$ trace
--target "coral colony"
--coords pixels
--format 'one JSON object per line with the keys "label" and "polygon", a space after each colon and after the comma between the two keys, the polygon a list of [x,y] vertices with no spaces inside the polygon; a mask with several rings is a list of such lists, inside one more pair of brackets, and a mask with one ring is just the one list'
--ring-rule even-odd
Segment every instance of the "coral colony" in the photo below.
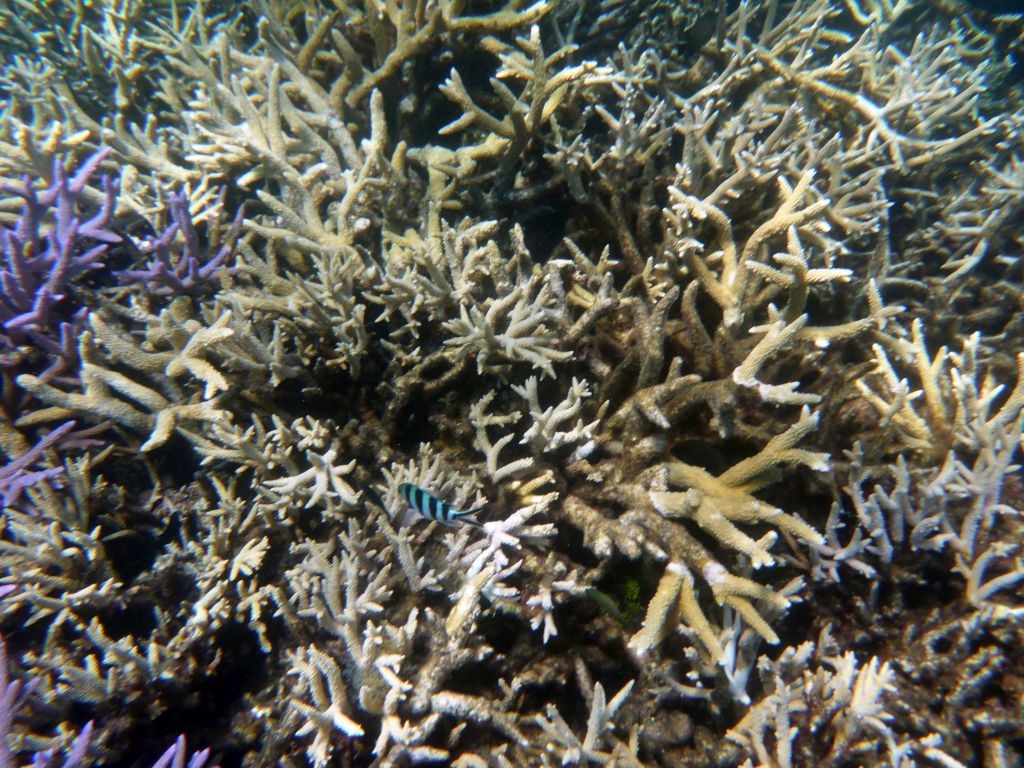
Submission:
{"label": "coral colony", "polygon": [[0,563],[0,765],[81,766],[664,767],[1020,766],[1024,734],[1024,486],[1019,468],[1024,422],[1024,21],[962,0],[324,0],[0,2]]}

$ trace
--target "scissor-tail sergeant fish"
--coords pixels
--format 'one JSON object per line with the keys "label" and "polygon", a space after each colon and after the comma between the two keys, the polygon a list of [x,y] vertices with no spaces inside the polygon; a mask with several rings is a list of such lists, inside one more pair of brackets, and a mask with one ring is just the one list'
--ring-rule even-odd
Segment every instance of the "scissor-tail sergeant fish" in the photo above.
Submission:
{"label": "scissor-tail sergeant fish", "polygon": [[482,508],[464,511],[457,510],[447,502],[438,498],[425,489],[410,483],[401,483],[398,487],[399,495],[418,513],[425,518],[453,527],[462,522],[479,528],[482,524],[472,516]]}

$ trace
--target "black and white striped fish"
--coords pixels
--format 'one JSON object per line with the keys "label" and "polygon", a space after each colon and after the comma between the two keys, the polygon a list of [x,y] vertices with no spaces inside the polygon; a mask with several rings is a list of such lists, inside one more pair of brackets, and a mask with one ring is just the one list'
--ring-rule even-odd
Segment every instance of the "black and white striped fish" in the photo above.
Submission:
{"label": "black and white striped fish", "polygon": [[438,498],[426,490],[414,484],[408,483],[401,483],[398,487],[398,491],[401,496],[417,513],[426,518],[453,527],[461,523],[480,527],[481,523],[472,516],[482,508],[464,511],[457,510],[447,502]]}

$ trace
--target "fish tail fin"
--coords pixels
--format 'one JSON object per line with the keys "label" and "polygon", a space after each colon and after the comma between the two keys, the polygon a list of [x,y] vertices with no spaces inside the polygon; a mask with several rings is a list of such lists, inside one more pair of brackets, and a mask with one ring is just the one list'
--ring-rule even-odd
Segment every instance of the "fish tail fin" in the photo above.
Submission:
{"label": "fish tail fin", "polygon": [[453,521],[462,522],[477,527],[483,527],[483,523],[477,518],[477,514],[486,508],[489,503],[485,503],[475,508],[456,513],[452,517]]}
{"label": "fish tail fin", "polygon": [[359,486],[370,500],[380,507],[386,514],[390,515],[389,511],[379,493],[368,484],[362,482]]}
{"label": "fish tail fin", "polygon": [[476,527],[482,528],[483,524],[475,517],[475,513],[481,508],[467,511],[454,516],[453,515],[453,520]]}

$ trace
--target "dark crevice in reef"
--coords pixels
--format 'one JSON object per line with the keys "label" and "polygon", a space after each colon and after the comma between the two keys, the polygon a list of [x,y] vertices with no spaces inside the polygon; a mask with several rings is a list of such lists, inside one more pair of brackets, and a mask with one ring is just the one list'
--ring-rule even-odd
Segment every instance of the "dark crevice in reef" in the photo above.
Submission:
{"label": "dark crevice in reef", "polygon": [[[240,711],[247,692],[258,690],[266,682],[262,673],[265,657],[252,630],[232,623],[222,628],[211,638],[211,642],[197,658],[198,667],[192,680],[157,681],[149,695],[141,697],[136,705],[144,709],[155,700],[161,701],[160,708],[134,725],[126,718],[126,727],[119,732],[117,751],[122,757],[104,764],[138,768],[148,765],[183,733],[188,734],[190,749],[208,743],[217,743],[217,762],[223,768],[235,768],[241,765],[244,753],[253,747],[251,741],[240,734],[226,739],[232,720]],[[103,715],[102,706],[97,709],[96,716]]]}
{"label": "dark crevice in reef", "polygon": [[577,563],[587,568],[595,568],[603,561],[584,545],[583,534],[578,528],[568,525],[559,525],[552,546],[557,551],[563,553],[571,561]]}

